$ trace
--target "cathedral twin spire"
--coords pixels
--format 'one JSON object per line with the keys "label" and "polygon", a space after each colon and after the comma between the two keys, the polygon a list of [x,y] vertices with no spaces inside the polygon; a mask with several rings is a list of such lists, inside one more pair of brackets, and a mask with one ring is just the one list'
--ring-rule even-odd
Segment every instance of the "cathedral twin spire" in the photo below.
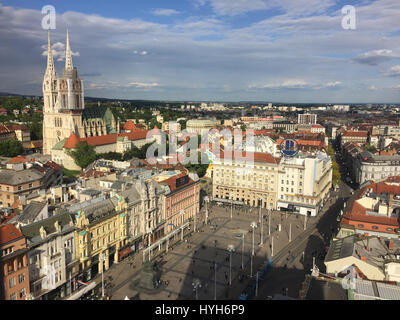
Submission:
{"label": "cathedral twin spire", "polygon": [[[48,54],[46,74],[49,75],[55,76],[56,74],[54,64],[53,53],[52,53],[50,37],[50,32],[48,32]],[[65,61],[65,70],[71,71],[73,70],[72,55],[70,47],[69,38],[69,33],[67,28],[66,48]]]}

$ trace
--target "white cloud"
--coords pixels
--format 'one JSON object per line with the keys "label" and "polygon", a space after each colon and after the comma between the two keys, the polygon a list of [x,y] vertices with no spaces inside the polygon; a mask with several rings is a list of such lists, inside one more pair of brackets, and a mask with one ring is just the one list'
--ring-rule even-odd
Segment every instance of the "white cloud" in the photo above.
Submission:
{"label": "white cloud", "polygon": [[379,90],[378,89],[376,86],[372,85],[373,86],[369,86],[368,89],[368,90],[373,91]]}
{"label": "white cloud", "polygon": [[389,71],[388,74],[390,76],[400,76],[400,65],[394,65],[396,66],[392,66]]}
{"label": "white cloud", "polygon": [[255,89],[287,89],[304,88],[308,85],[306,81],[299,79],[288,79],[290,80],[285,80],[282,82],[276,83],[278,82],[273,83],[269,83],[261,85],[251,85],[250,88]]}
{"label": "white cloud", "polygon": [[338,81],[333,81],[335,82],[329,82],[324,85],[324,86],[329,88],[332,87],[336,87],[342,85],[342,82]]}
{"label": "white cloud", "polygon": [[160,8],[152,11],[153,16],[154,15],[161,16],[169,16],[181,13],[179,11],[172,9],[164,9]]}
{"label": "white cloud", "polygon": [[156,87],[161,86],[157,83],[151,83],[135,82],[131,82],[127,84],[129,85],[127,86],[131,86],[139,88],[145,88]]}
{"label": "white cloud", "polygon": [[[51,45],[53,57],[56,61],[64,61],[66,52],[65,51],[65,44],[61,42],[57,42]],[[42,45],[41,47],[44,51],[42,52],[42,56],[47,56],[47,50],[48,46],[46,45]],[[71,55],[74,56],[80,56],[80,54],[79,52],[75,52],[71,50]]]}
{"label": "white cloud", "polygon": [[381,49],[377,50],[373,50],[359,55],[353,59],[355,61],[364,64],[372,65],[373,66],[383,62],[385,62],[395,58],[400,58],[400,55],[395,53],[391,50],[387,49]]}

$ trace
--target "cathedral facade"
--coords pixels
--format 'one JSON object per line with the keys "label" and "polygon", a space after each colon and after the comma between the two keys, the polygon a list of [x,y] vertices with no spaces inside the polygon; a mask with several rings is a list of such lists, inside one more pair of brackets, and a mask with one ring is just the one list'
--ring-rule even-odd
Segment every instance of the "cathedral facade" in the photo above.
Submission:
{"label": "cathedral facade", "polygon": [[95,107],[85,108],[83,80],[79,78],[77,68],[73,66],[72,57],[69,40],[69,35],[67,30],[65,65],[62,74],[62,78],[58,76],[55,69],[50,39],[50,32],[48,35],[48,43],[47,66],[43,82],[43,96],[44,102],[43,117],[43,154],[50,155],[54,146],[74,133],[79,138],[85,138],[120,133],[120,125],[118,120],[114,116],[109,108],[99,107]]}

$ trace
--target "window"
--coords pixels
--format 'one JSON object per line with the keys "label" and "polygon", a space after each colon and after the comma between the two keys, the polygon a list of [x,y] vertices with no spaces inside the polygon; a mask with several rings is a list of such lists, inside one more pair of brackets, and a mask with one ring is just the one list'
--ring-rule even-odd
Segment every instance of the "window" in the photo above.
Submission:
{"label": "window", "polygon": [[377,230],[379,229],[378,226],[372,226],[372,229]]}
{"label": "window", "polygon": [[392,228],[388,228],[385,230],[389,231],[393,231],[393,229]]}
{"label": "window", "polygon": [[360,228],[364,228],[364,225],[362,224],[358,224],[359,229]]}
{"label": "window", "polygon": [[10,278],[9,281],[9,288],[11,288],[15,287],[15,278],[13,277],[14,278]]}
{"label": "window", "polygon": [[25,296],[25,288],[22,288],[20,291],[20,295],[19,293],[20,298],[26,297]]}

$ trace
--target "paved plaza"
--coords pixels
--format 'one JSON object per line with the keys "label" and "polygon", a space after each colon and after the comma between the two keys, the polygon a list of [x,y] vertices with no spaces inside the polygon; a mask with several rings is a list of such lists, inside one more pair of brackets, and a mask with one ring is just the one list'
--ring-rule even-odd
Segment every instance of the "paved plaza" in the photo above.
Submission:
{"label": "paved plaza", "polygon": [[[289,235],[291,231],[291,240],[295,241],[304,231],[304,216],[272,212],[270,220],[266,209],[262,209],[263,223],[263,229],[259,222],[259,208],[245,209],[235,208],[232,213],[229,205],[225,208],[214,205],[209,210],[208,224],[205,225],[204,207],[197,223],[200,228],[195,232],[185,236],[185,240],[169,247],[169,253],[153,251],[152,261],[159,261],[163,281],[157,292],[151,294],[138,290],[135,286],[140,276],[140,271],[143,259],[142,251],[105,271],[106,289],[106,294],[117,300],[123,299],[127,296],[131,298],[157,300],[196,299],[196,291],[193,284],[199,282],[197,289],[197,298],[210,300],[217,299],[237,299],[243,290],[250,284],[254,283],[257,269],[266,261],[276,255],[289,244]],[[290,261],[291,268],[305,269],[298,255]],[[257,226],[254,230],[254,251],[253,264],[250,259],[253,246],[252,222],[256,222]],[[228,249],[228,245],[233,245],[234,249],[230,269],[230,255]],[[307,224],[312,224],[315,218],[309,218]],[[261,247],[261,228],[263,232],[263,244]],[[96,282],[101,281],[101,276],[97,275]],[[243,242],[242,237],[244,233],[244,249],[242,254]],[[281,223],[281,232],[277,229]],[[232,285],[228,285],[231,276]],[[268,226],[269,219],[271,223],[270,229]],[[272,240],[274,255],[272,255]]]}

